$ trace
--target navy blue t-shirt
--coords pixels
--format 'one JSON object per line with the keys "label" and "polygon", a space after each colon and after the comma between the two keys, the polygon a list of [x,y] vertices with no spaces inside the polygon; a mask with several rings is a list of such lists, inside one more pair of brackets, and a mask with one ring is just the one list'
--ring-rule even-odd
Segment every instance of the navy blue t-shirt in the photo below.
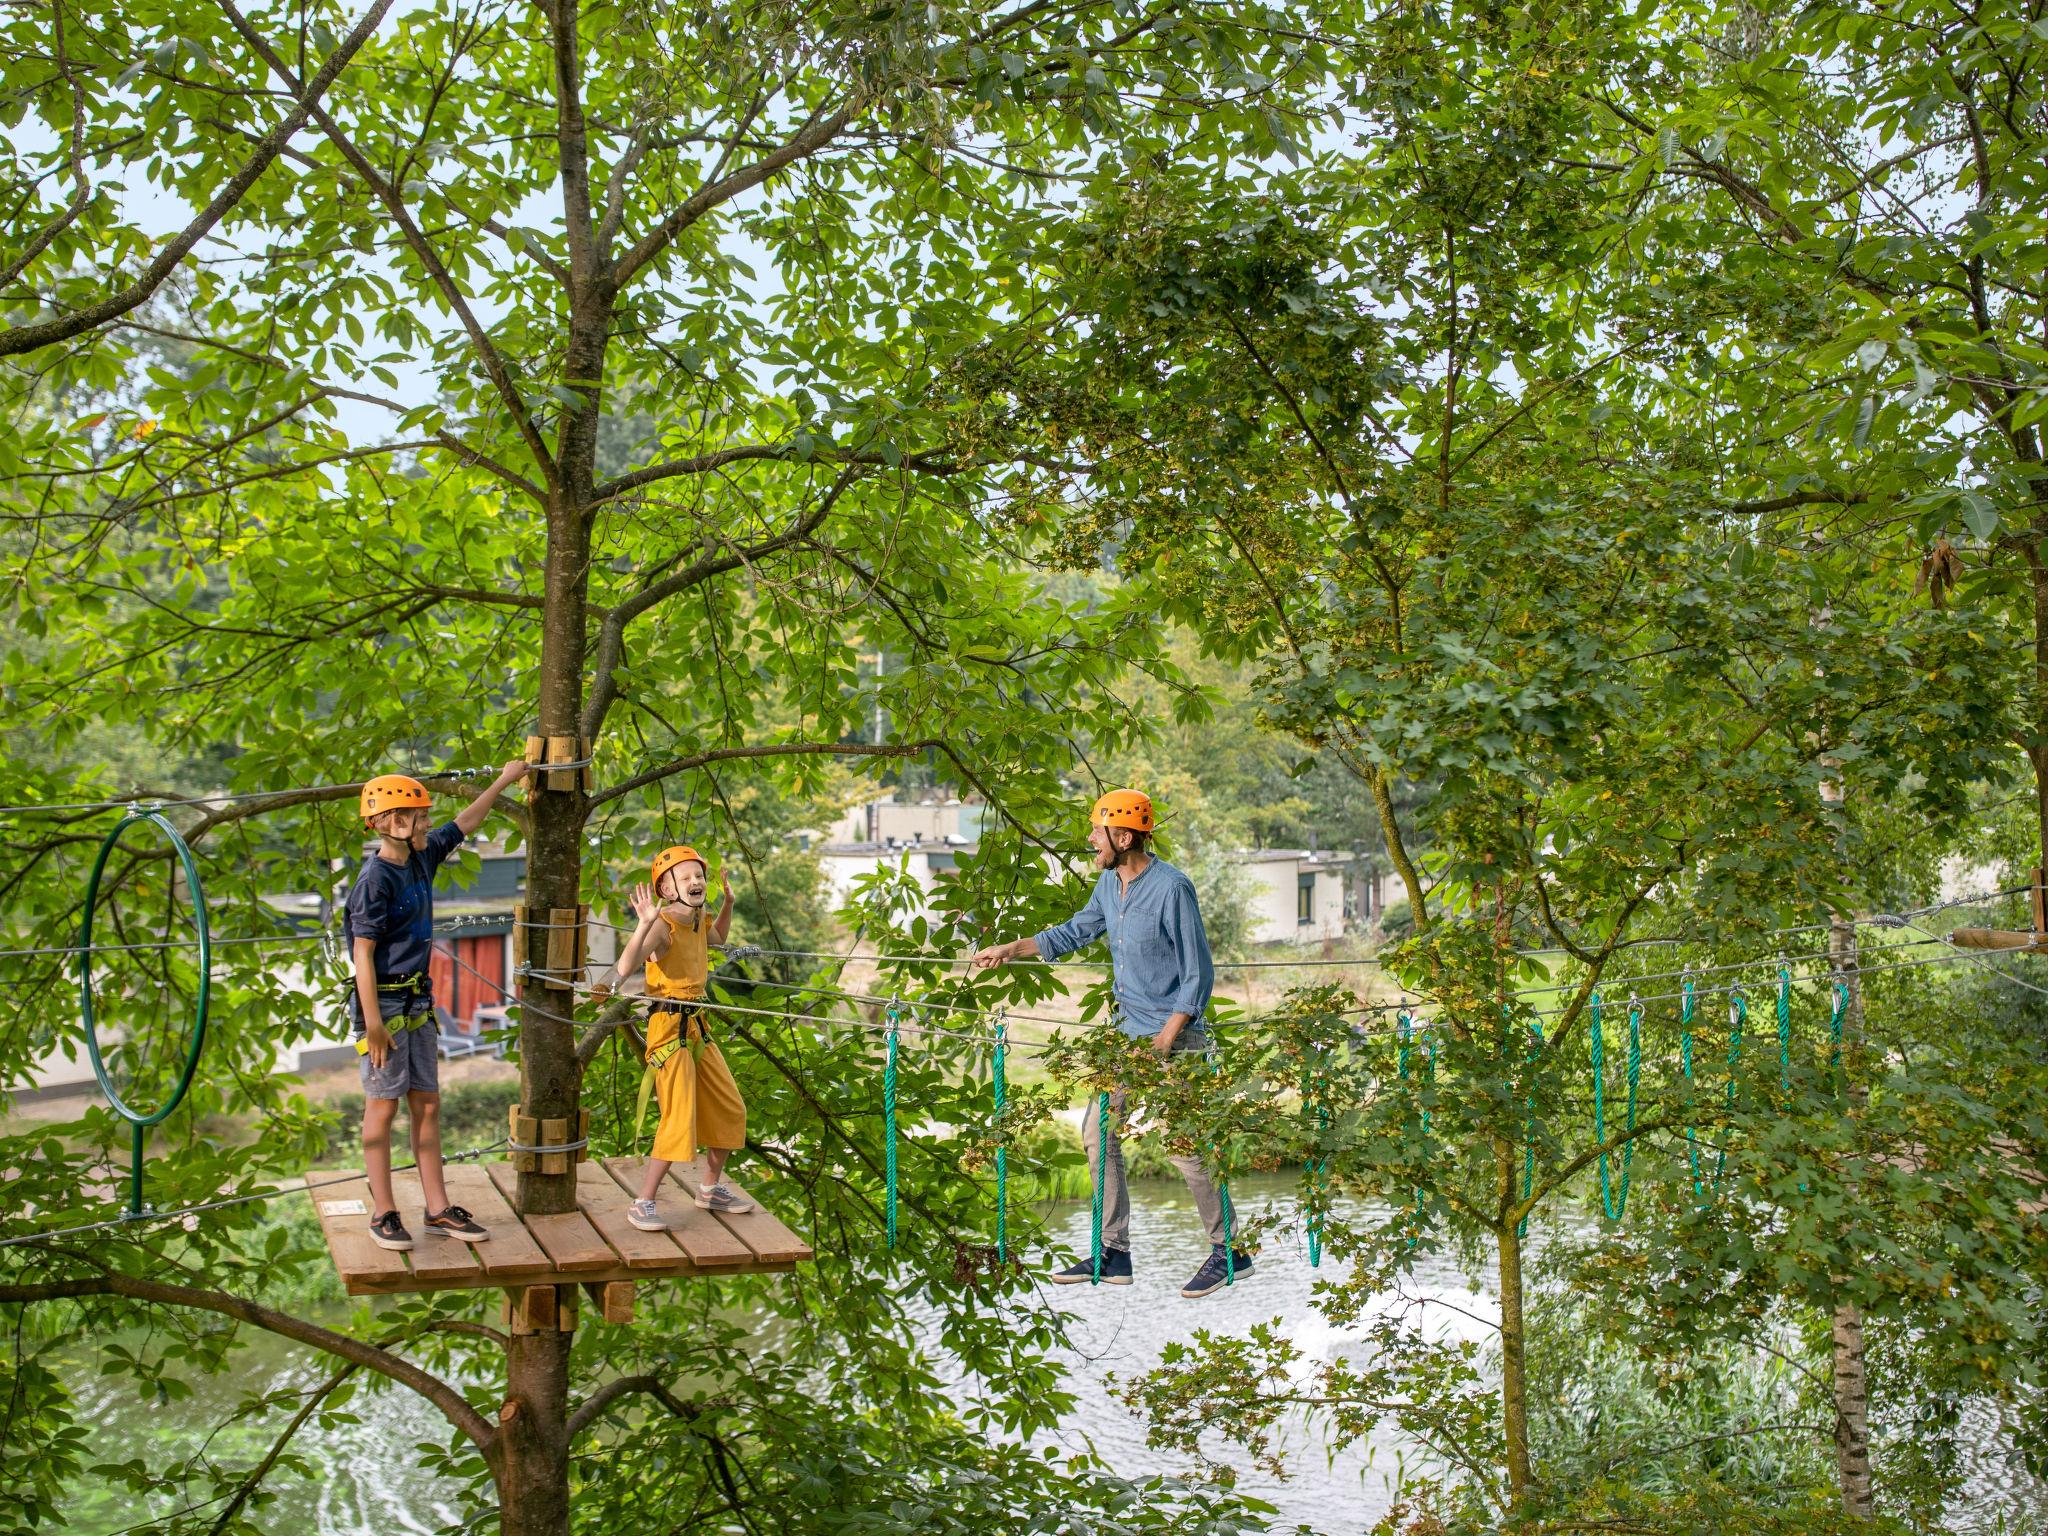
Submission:
{"label": "navy blue t-shirt", "polygon": [[465,841],[465,834],[453,821],[429,832],[424,849],[414,848],[406,865],[392,864],[375,851],[367,858],[347,897],[344,936],[352,956],[355,937],[375,939],[375,969],[378,982],[393,981],[428,970],[433,940],[433,881],[441,863]]}

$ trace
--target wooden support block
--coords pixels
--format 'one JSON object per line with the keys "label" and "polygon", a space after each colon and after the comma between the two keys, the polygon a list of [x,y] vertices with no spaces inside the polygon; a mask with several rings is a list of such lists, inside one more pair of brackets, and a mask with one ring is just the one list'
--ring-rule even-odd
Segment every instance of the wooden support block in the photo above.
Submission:
{"label": "wooden support block", "polygon": [[2048,886],[2044,886],[2044,870],[2037,866],[2032,870],[2031,885],[2031,909],[2033,930],[2037,935],[2048,934]]}
{"label": "wooden support block", "polygon": [[587,1109],[579,1109],[577,1134],[575,1139],[584,1142],[584,1146],[578,1148],[574,1155],[574,1161],[580,1164],[588,1161],[589,1148],[587,1144],[590,1130],[590,1113]]}
{"label": "wooden support block", "polygon": [[579,1306],[577,1292],[573,1285],[564,1285],[557,1288],[557,1327],[560,1332],[569,1333],[574,1332],[578,1319]]}
{"label": "wooden support block", "polygon": [[604,1322],[614,1324],[631,1324],[634,1319],[636,1285],[629,1280],[597,1283],[586,1282],[582,1288],[592,1304],[598,1308]]}
{"label": "wooden support block", "polygon": [[594,740],[585,738],[578,741],[578,757],[584,761],[585,765],[581,770],[582,789],[587,793],[594,791],[595,787],[594,762]]}
{"label": "wooden support block", "polygon": [[[572,763],[578,760],[578,738],[567,736],[548,736],[546,746],[546,762],[551,763]],[[580,783],[580,774],[576,769],[563,770],[551,770],[545,774],[548,789],[556,791],[568,791],[576,789]]]}
{"label": "wooden support block", "polygon": [[507,1321],[511,1331],[518,1335],[552,1332],[557,1330],[557,1288],[552,1285],[535,1285],[518,1288],[507,1292]]}
{"label": "wooden support block", "polygon": [[[548,1118],[540,1121],[542,1144],[554,1147],[568,1142],[568,1121],[564,1119]],[[568,1154],[557,1152],[540,1153],[540,1166],[538,1171],[543,1174],[563,1174],[570,1171],[571,1160]]]}
{"label": "wooden support block", "polygon": [[535,785],[539,784],[538,776],[531,773],[532,766],[541,764],[546,760],[547,738],[539,735],[528,735],[525,740],[525,759],[530,765],[529,776]]}
{"label": "wooden support block", "polygon": [[[516,1145],[534,1145],[539,1143],[541,1123],[537,1118],[522,1114],[515,1104],[509,1110],[510,1139]],[[539,1168],[536,1154],[516,1151],[512,1155],[512,1167],[519,1172],[534,1172]]]}
{"label": "wooden support block", "polygon": [[579,967],[579,938],[583,930],[584,908],[578,907],[548,909],[548,921],[545,969],[556,984],[573,979]]}

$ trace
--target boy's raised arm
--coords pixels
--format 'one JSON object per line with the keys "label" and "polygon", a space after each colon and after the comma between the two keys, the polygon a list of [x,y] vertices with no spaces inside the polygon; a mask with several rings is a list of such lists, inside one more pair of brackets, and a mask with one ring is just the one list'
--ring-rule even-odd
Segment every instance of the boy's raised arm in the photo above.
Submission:
{"label": "boy's raised arm", "polygon": [[465,837],[471,835],[482,825],[499,795],[506,787],[524,777],[528,770],[528,765],[524,759],[514,759],[505,763],[494,781],[471,802],[455,814],[454,821]]}

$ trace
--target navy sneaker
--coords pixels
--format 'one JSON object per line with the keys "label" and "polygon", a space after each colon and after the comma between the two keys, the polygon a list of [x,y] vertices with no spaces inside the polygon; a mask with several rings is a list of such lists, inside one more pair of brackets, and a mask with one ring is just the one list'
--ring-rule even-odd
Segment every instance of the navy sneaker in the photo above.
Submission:
{"label": "navy sneaker", "polygon": [[373,1243],[382,1248],[399,1251],[411,1250],[414,1245],[412,1237],[404,1226],[398,1212],[394,1209],[375,1217],[368,1228]]}
{"label": "navy sneaker", "polygon": [[[1132,1283],[1132,1262],[1129,1250],[1104,1248],[1101,1258],[1100,1284],[1128,1285]],[[1096,1276],[1094,1260],[1092,1256],[1082,1258],[1078,1263],[1049,1277],[1054,1284],[1069,1285],[1090,1283]]]}
{"label": "navy sneaker", "polygon": [[1225,1286],[1233,1279],[1242,1279],[1251,1273],[1253,1265],[1251,1255],[1241,1251],[1233,1253],[1227,1262],[1224,1248],[1217,1244],[1200,1268],[1180,1293],[1183,1297],[1192,1299],[1204,1297]]}

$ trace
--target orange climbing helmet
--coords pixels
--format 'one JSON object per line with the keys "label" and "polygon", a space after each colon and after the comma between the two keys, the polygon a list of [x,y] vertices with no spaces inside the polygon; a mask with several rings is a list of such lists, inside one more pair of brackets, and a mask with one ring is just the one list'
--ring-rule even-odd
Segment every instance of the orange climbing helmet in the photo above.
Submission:
{"label": "orange climbing helmet", "polygon": [[429,807],[432,795],[418,780],[404,775],[388,774],[372,778],[363,785],[360,794],[360,815],[367,825],[376,817],[391,810]]}
{"label": "orange climbing helmet", "polygon": [[652,881],[658,896],[664,876],[680,864],[693,861],[705,865],[708,875],[708,862],[695,848],[685,845],[678,845],[667,848],[656,857],[652,867]]}
{"label": "orange climbing helmet", "polygon": [[1154,828],[1153,806],[1149,796],[1134,790],[1115,790],[1104,794],[1094,803],[1090,824],[1106,827],[1121,827],[1149,834]]}

